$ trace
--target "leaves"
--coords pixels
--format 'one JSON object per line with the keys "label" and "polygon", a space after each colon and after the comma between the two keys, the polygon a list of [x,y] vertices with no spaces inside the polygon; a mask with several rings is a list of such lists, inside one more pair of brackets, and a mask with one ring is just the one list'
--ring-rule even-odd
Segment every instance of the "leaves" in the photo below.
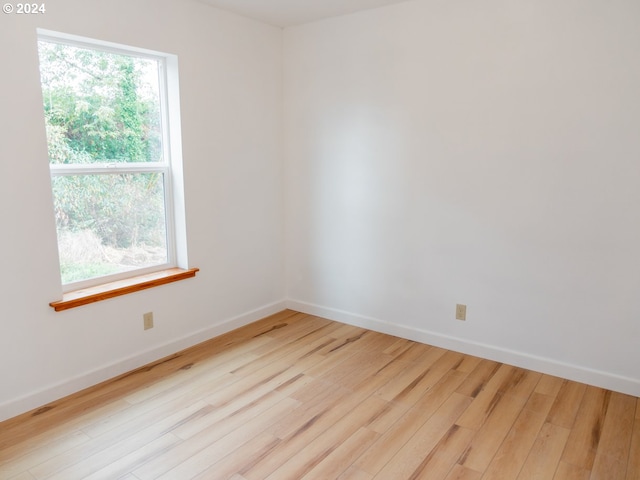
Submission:
{"label": "leaves", "polygon": [[123,162],[148,162],[159,161],[162,156],[162,139],[157,61],[73,46],[40,41],[39,46],[41,78],[47,127],[56,126],[62,128],[65,137],[56,140],[64,141],[68,147],[67,157],[51,156],[50,163]]}

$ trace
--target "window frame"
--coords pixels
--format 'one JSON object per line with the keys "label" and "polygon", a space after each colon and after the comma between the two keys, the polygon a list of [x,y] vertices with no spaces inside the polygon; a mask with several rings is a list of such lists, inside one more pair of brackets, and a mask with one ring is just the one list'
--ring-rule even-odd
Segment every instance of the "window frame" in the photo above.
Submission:
{"label": "window frame", "polygon": [[[187,268],[185,207],[183,181],[178,72],[177,56],[171,54],[68,34],[37,28],[37,41],[53,43],[146,59],[154,60],[158,63],[159,83],[160,117],[162,137],[162,162],[110,162],[79,164],[49,164],[51,179],[57,176],[86,175],[114,175],[144,173],[159,173],[163,176],[164,198],[165,228],[167,255],[165,263],[125,271],[117,273],[64,284],[60,276],[62,293],[66,294],[129,280],[135,284],[137,278],[143,278],[151,274],[167,271]],[[56,242],[60,241],[56,231]],[[60,274],[60,261],[58,257],[58,266]]]}

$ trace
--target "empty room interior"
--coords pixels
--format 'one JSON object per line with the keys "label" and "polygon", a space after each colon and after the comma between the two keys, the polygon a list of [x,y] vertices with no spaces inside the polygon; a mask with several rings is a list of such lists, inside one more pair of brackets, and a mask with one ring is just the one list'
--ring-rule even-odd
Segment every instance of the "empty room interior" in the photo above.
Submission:
{"label": "empty room interior", "polygon": [[[452,0],[57,0],[34,4],[5,3],[0,19],[0,204],[5,271],[0,322],[0,478],[4,480],[76,479],[338,479],[343,480],[640,479],[640,2],[633,0]],[[169,86],[172,161],[181,163],[172,173],[177,241],[169,267],[189,274],[94,298],[52,309],[73,296],[62,278],[52,184],[54,176],[45,118],[39,43],[47,34],[166,54],[174,76]]]}

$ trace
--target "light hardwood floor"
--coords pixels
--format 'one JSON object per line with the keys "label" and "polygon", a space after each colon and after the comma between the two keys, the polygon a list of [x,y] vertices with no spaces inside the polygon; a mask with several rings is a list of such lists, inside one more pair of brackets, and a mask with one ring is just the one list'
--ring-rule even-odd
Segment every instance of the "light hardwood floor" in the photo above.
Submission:
{"label": "light hardwood floor", "polygon": [[197,479],[267,480],[286,479],[395,480],[414,479],[474,480],[501,479],[640,480],[640,399],[633,397],[290,311],[283,312],[42,408],[0,424],[0,480],[62,479],[182,480]]}

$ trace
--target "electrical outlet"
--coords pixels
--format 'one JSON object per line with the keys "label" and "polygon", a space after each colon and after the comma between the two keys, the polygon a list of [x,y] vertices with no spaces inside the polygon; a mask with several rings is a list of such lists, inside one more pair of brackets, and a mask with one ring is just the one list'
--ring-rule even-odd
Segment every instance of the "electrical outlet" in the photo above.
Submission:
{"label": "electrical outlet", "polygon": [[465,321],[466,319],[466,309],[467,309],[466,305],[461,304],[457,304],[456,307],[456,319],[459,320]]}
{"label": "electrical outlet", "polygon": [[144,314],[143,315],[144,330],[147,330],[153,328],[154,326],[153,312],[149,312]]}

